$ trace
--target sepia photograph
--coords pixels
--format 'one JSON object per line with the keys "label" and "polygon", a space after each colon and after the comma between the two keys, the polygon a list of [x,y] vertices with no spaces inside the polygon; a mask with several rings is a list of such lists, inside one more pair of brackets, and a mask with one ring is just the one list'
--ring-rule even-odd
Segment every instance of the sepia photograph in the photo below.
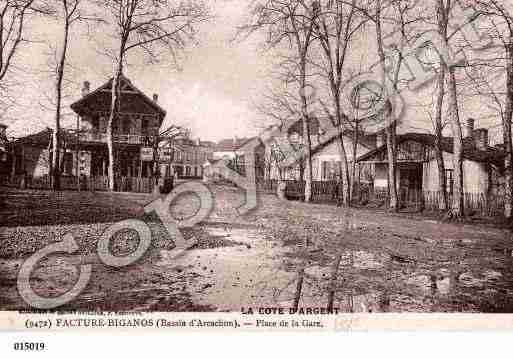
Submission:
{"label": "sepia photograph", "polygon": [[[0,331],[61,331],[130,330],[259,331],[446,330],[513,329],[513,2],[504,0],[0,0]],[[45,351],[45,342],[13,342],[13,351]]]}

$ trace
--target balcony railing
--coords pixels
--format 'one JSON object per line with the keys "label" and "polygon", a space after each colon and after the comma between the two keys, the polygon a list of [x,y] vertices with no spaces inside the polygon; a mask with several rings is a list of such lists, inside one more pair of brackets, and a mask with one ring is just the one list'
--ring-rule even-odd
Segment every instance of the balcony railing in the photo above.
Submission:
{"label": "balcony railing", "polygon": [[[155,136],[146,135],[126,134],[112,134],[113,142],[118,143],[135,144],[152,145],[155,139]],[[80,134],[80,141],[107,143],[107,134],[98,132],[84,132]]]}

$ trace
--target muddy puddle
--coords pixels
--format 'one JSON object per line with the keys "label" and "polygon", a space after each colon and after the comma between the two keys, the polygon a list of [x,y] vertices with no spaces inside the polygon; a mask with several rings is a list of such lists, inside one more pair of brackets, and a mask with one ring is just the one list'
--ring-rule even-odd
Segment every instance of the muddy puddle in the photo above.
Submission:
{"label": "muddy puddle", "polygon": [[[243,308],[274,307],[292,308],[297,300],[300,307],[334,307],[341,312],[466,311],[512,311],[513,306],[508,298],[513,297],[505,274],[498,270],[484,267],[477,270],[461,270],[455,274],[450,268],[420,269],[413,264],[394,255],[363,250],[342,250],[336,255],[321,248],[312,248],[305,252],[299,246],[285,245],[277,238],[270,240],[264,229],[249,225],[237,225],[220,222],[200,224],[201,242],[178,257],[171,257],[169,250],[155,248],[139,262],[125,268],[116,269],[107,267],[100,262],[96,255],[59,255],[42,261],[31,282],[33,288],[42,296],[56,296],[71,288],[78,275],[77,264],[90,264],[94,267],[90,282],[82,294],[60,310],[99,310],[182,311],[239,311]],[[28,308],[17,293],[16,276],[22,261],[1,259],[0,264],[0,302],[4,311]],[[500,307],[491,307],[489,303],[500,303]]]}

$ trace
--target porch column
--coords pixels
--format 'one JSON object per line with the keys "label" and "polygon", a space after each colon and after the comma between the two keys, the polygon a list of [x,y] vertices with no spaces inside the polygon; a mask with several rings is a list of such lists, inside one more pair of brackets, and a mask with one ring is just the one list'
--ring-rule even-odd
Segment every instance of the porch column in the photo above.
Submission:
{"label": "porch column", "polygon": [[14,178],[16,173],[16,154],[14,149],[11,158],[11,178]]}

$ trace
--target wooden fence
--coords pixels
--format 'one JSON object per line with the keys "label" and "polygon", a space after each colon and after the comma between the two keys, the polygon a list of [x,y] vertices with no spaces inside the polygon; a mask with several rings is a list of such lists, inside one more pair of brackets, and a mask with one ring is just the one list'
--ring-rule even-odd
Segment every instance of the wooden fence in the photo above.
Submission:
{"label": "wooden fence", "polygon": [[[470,193],[464,193],[464,211],[468,214],[472,213],[484,216],[501,216],[504,210],[505,196],[500,194]],[[419,211],[426,210],[438,210],[440,205],[442,194],[439,192],[435,192],[416,190],[405,188],[401,188],[398,193],[399,204],[403,208],[408,208]],[[387,190],[375,189],[371,186],[366,184],[357,184],[353,191],[353,203],[359,205],[368,205],[376,207],[387,207],[389,204],[389,196]],[[319,203],[339,203],[342,196],[342,188],[339,182],[335,181],[312,181],[312,201]],[[289,199],[300,199],[304,198],[304,193],[305,181],[286,180],[286,194]],[[271,193],[276,193],[278,180],[258,182],[257,187]],[[452,195],[448,193],[448,203],[452,203]]]}
{"label": "wooden fence", "polygon": [[[61,176],[60,183],[61,190],[73,190],[96,191],[108,191],[108,176],[83,177],[78,180],[76,176]],[[127,192],[150,193],[155,189],[155,178],[131,177],[115,177],[114,186],[114,190],[120,192]],[[24,176],[21,175],[17,176],[4,178],[2,182],[3,185],[12,187],[34,189],[47,190],[51,189],[51,180],[49,176],[36,177]]]}
{"label": "wooden fence", "polygon": [[[505,196],[500,194],[464,193],[464,213],[474,213],[484,216],[501,216],[504,210]],[[400,188],[398,195],[400,206],[411,208],[415,210],[438,210],[441,200],[441,193]],[[372,205],[376,207],[387,207],[389,203],[388,191],[375,189],[371,186],[361,184],[356,186],[353,192],[353,200],[355,204],[364,205]],[[108,191],[108,180],[106,176],[87,177],[81,178],[79,182],[76,177],[65,176],[61,178],[61,190],[71,190]],[[312,201],[319,203],[338,203],[342,196],[340,183],[336,181],[312,181]],[[114,191],[125,192],[152,193],[155,188],[155,178],[127,177],[115,177]],[[19,176],[0,178],[3,185],[20,188],[39,189],[52,189],[49,176],[35,178]],[[290,199],[304,199],[305,181],[286,180],[286,196]],[[268,193],[276,193],[279,180],[258,180],[257,185],[257,190]],[[452,196],[448,193],[448,203],[452,202]]]}

